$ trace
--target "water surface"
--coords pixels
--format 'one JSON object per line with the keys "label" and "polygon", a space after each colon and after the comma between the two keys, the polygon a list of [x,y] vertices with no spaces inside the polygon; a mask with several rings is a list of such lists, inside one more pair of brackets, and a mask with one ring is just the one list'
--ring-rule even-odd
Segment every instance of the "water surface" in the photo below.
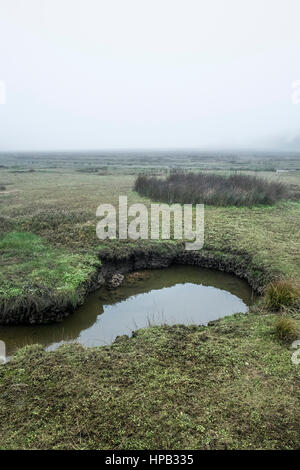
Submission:
{"label": "water surface", "polygon": [[114,341],[117,336],[125,334],[130,335],[133,330],[151,325],[164,324],[206,324],[210,321],[228,315],[239,312],[246,313],[253,300],[253,292],[248,284],[235,276],[218,271],[191,266],[173,266],[166,269],[149,271],[130,275],[123,285],[116,289],[102,288],[89,295],[84,304],[62,322],[48,325],[16,326],[0,326],[0,339],[6,342],[7,356],[11,354],[21,347],[29,344],[40,343],[50,351],[67,342],[78,342],[85,346],[107,345]]}

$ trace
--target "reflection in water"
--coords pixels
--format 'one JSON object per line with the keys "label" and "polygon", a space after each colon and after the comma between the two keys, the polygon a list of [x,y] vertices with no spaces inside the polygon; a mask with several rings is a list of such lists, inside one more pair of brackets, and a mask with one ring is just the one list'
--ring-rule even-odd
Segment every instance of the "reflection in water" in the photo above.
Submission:
{"label": "reflection in water", "polygon": [[78,342],[86,346],[93,346],[109,344],[118,336],[124,334],[130,334],[133,330],[151,325],[164,323],[171,324],[205,324],[209,321],[238,312],[246,312],[253,299],[252,290],[246,282],[234,276],[217,271],[190,266],[173,266],[167,269],[147,271],[145,275],[138,279],[134,275],[119,288],[112,290],[102,288],[89,295],[84,305],[61,323],[48,325],[28,326],[12,326],[0,327],[0,339],[5,341],[8,355],[28,344],[40,343],[48,349],[54,349],[66,342]]}

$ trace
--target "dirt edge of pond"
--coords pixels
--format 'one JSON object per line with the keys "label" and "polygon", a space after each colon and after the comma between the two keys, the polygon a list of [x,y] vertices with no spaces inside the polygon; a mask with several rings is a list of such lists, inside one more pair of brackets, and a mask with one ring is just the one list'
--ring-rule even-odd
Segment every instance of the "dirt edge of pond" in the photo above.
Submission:
{"label": "dirt edge of pond", "polygon": [[101,267],[80,287],[83,291],[83,301],[74,305],[52,296],[43,294],[43,302],[38,302],[36,298],[28,298],[21,303],[13,304],[4,312],[0,311],[0,325],[30,324],[45,324],[61,321],[72,313],[84,300],[88,294],[105,285],[109,285],[110,281],[114,275],[149,269],[159,269],[166,268],[173,264],[184,265],[191,265],[214,269],[233,274],[247,281],[254,291],[261,294],[266,284],[272,280],[273,276],[265,270],[255,265],[248,254],[242,253],[223,252],[204,249],[198,252],[186,251],[183,244],[161,243],[142,248],[137,244],[133,244],[124,254],[114,250],[104,249],[98,254],[101,261]]}

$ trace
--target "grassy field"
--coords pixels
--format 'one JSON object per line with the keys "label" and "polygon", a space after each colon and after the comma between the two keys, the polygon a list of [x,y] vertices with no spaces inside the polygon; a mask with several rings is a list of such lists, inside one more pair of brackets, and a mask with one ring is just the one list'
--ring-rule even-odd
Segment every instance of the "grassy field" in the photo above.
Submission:
{"label": "grassy field", "polygon": [[[300,367],[291,363],[293,334],[280,339],[276,324],[282,312],[266,308],[262,299],[249,315],[226,318],[209,327],[156,327],[141,331],[131,339],[124,338],[111,346],[85,350],[78,346],[65,346],[56,352],[46,353],[39,347],[31,347],[19,352],[9,364],[0,368],[0,448],[7,448],[253,448],[300,448],[299,384]],[[173,167],[184,165],[184,156],[180,155],[161,166],[161,157],[154,155],[143,166],[136,156],[122,167],[122,158],[102,160],[92,157],[88,159],[63,160],[60,168],[57,159],[28,158],[21,160],[17,155],[11,164],[3,157],[0,163],[0,183],[5,189],[0,191],[0,257],[0,300],[3,309],[31,299],[42,302],[45,297],[75,304],[82,299],[85,285],[99,266],[98,255],[108,249],[118,257],[134,249],[146,249],[147,243],[101,243],[96,237],[96,209],[99,204],[109,202],[117,205],[119,195],[127,195],[129,204],[142,201],[148,205],[152,202],[132,191],[136,175],[147,168],[154,174],[164,174],[168,163]],[[245,259],[254,273],[265,272],[264,283],[277,279],[300,283],[300,203],[296,201],[282,201],[270,206],[236,207],[205,206],[205,250],[213,256],[223,256],[233,260],[239,257]],[[244,158],[242,164],[236,156],[210,160],[190,153],[186,168],[226,171],[240,169],[251,175],[259,174],[271,180],[293,185],[294,190],[300,187],[299,158]],[[293,322],[293,330],[297,338],[300,321],[299,309],[293,306],[284,310],[284,315]],[[289,169],[294,171],[277,173],[275,169]]]}
{"label": "grassy field", "polygon": [[279,342],[275,335],[275,315],[239,315],[225,318],[208,327],[155,327],[140,331],[132,338],[122,337],[110,347],[89,348],[85,349],[78,345],[63,346],[58,351],[45,353],[39,345],[20,350],[8,366],[0,368],[0,443],[2,449],[251,449],[299,449],[300,437],[299,393],[300,379],[299,367],[292,364],[290,346]]}

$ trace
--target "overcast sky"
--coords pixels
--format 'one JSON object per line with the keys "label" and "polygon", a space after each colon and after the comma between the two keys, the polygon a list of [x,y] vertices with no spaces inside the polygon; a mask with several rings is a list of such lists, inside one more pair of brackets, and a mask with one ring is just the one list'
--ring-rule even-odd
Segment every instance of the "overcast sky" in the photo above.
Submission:
{"label": "overcast sky", "polygon": [[6,104],[0,104],[0,150],[30,150],[134,148],[205,148],[264,147],[296,141],[300,134],[300,105],[291,104],[292,82],[300,79],[300,0],[0,0],[0,79],[6,86]]}

